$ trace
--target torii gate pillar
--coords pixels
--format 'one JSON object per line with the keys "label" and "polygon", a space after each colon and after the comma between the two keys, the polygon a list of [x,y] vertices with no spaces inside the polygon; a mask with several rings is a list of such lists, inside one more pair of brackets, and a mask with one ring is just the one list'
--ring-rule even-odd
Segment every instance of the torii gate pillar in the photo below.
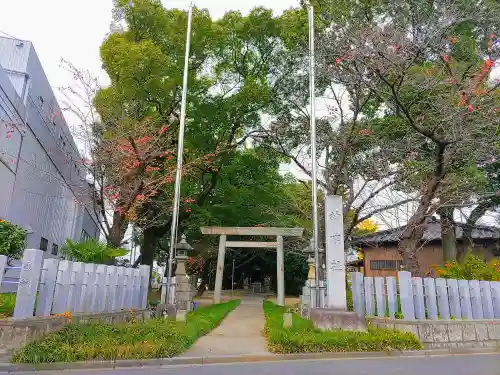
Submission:
{"label": "torii gate pillar", "polygon": [[[225,251],[227,247],[238,248],[276,248],[277,252],[277,304],[284,307],[285,301],[284,272],[284,236],[302,237],[303,228],[286,228],[264,227],[201,227],[202,234],[213,235],[220,235],[214,295],[214,304],[221,303],[223,273],[224,269]],[[227,241],[227,235],[242,236],[276,236],[276,242],[229,241]]]}

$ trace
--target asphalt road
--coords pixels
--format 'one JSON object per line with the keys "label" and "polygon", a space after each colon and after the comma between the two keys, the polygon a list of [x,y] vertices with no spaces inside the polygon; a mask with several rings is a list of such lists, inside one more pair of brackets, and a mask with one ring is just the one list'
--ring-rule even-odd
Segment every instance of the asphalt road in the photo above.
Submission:
{"label": "asphalt road", "polygon": [[355,375],[436,375],[440,374],[461,375],[500,375],[500,354],[489,354],[487,355],[465,355],[424,357],[365,359],[296,361],[270,362],[193,366],[174,366],[159,368],[150,367],[137,369],[94,370],[54,372],[42,372],[16,373],[25,375],[60,374],[91,375],[208,375]]}

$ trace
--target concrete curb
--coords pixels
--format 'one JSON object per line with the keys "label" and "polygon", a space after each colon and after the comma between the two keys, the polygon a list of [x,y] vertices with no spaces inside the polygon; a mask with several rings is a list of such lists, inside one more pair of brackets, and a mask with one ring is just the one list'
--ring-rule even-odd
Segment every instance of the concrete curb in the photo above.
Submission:
{"label": "concrete curb", "polygon": [[34,371],[90,370],[107,369],[118,369],[138,367],[140,368],[174,366],[198,366],[218,364],[228,364],[287,361],[332,360],[366,359],[389,358],[409,358],[441,356],[493,354],[500,354],[500,348],[449,348],[445,349],[435,349],[415,351],[367,352],[323,353],[274,354],[270,353],[224,356],[196,357],[181,357],[154,359],[137,360],[91,361],[68,363],[54,363],[33,365],[29,364],[20,364],[0,363],[0,373],[10,373]]}

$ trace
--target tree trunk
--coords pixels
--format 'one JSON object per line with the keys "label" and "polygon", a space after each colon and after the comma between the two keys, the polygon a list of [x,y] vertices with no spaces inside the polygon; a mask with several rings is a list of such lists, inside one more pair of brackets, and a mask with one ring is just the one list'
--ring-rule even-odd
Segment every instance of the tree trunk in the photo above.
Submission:
{"label": "tree trunk", "polygon": [[442,207],[438,209],[438,213],[440,216],[441,233],[441,237],[444,259],[446,261],[453,261],[457,259],[457,248],[455,226],[454,217],[453,219],[454,207]]}
{"label": "tree trunk", "polygon": [[108,245],[114,247],[118,248],[122,246],[122,242],[128,225],[128,221],[124,220],[124,218],[120,213],[115,212],[113,216],[113,223],[106,239]]}
{"label": "tree trunk", "polygon": [[407,270],[411,272],[414,277],[420,274],[420,267],[417,256],[419,245],[425,231],[428,219],[432,212],[430,212],[432,202],[440,185],[446,174],[446,162],[447,158],[445,155],[447,144],[438,144],[433,177],[429,179],[421,196],[417,210],[408,222],[405,229],[402,234],[400,243],[398,245],[398,252],[402,255],[404,264]]}
{"label": "tree trunk", "polygon": [[154,226],[144,230],[144,236],[143,245],[141,249],[141,264],[146,265],[153,266],[154,254],[157,239]]}
{"label": "tree trunk", "polygon": [[413,276],[418,276],[420,273],[420,267],[417,256],[419,248],[419,244],[424,234],[429,216],[429,210],[437,188],[440,182],[438,179],[432,179],[428,184],[425,194],[420,199],[418,208],[407,224],[401,236],[401,239],[398,245],[398,251],[403,258],[403,263],[406,270],[411,272]]}
{"label": "tree trunk", "polygon": [[472,211],[467,220],[463,228],[463,232],[462,239],[460,246],[458,247],[457,260],[461,260],[470,248],[474,245],[472,237],[472,232],[477,222],[488,210],[492,206],[491,201],[483,201]]}

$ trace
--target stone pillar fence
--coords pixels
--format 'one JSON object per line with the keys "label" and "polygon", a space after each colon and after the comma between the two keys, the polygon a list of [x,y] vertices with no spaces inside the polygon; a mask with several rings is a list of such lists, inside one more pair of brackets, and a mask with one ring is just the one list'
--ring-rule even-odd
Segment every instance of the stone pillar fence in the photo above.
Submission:
{"label": "stone pillar fence", "polygon": [[351,284],[354,310],[361,317],[373,317],[409,320],[467,320],[500,319],[500,281],[459,280],[439,278],[430,278],[412,277],[409,272],[402,271],[395,277],[364,277],[362,273],[355,272],[351,274]]}
{"label": "stone pillar fence", "polygon": [[35,249],[25,249],[22,261],[14,261],[10,266],[6,256],[0,255],[0,290],[5,293],[7,291],[16,293],[16,300],[13,318],[17,319],[34,317],[46,317],[57,314],[70,313],[105,313],[126,310],[139,310],[147,308],[147,298],[150,270],[149,266],[141,266],[137,268],[129,268],[110,265],[99,265],[48,258],[44,259],[44,251]]}

